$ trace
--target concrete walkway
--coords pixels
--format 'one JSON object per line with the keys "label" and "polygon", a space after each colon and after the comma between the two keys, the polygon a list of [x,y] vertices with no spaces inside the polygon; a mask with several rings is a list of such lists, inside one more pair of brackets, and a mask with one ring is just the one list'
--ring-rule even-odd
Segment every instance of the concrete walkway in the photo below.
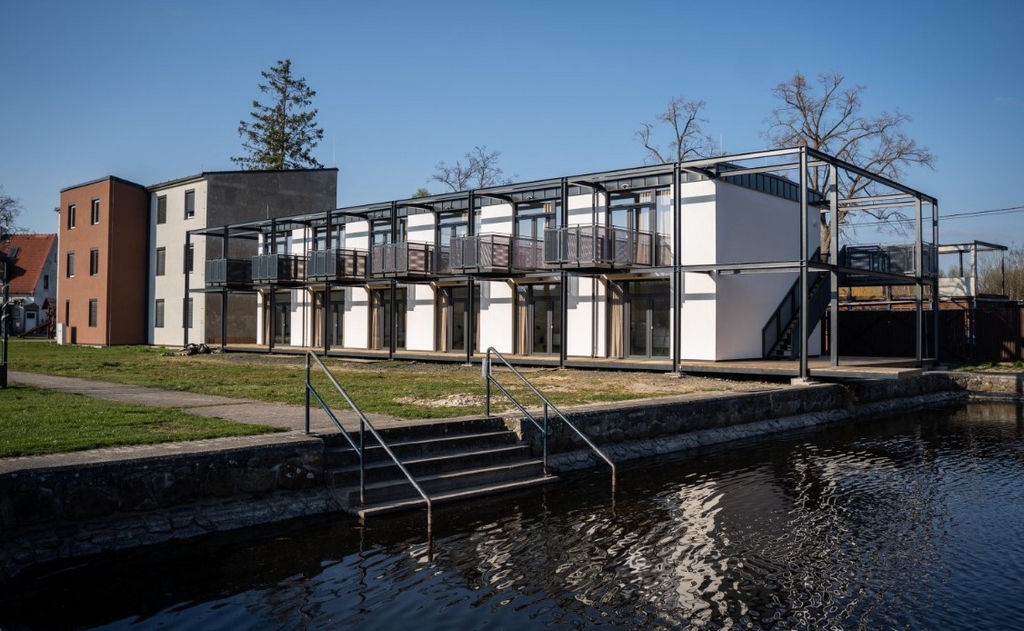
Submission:
{"label": "concrete walkway", "polygon": [[[305,406],[216,396],[75,378],[11,371],[8,376],[9,382],[64,393],[84,395],[112,402],[131,404],[160,408],[171,408],[202,416],[218,418],[237,422],[272,426],[296,432],[304,432]],[[367,414],[368,420],[378,429],[445,422],[449,422],[453,419],[404,420],[381,414]],[[314,400],[310,408],[311,433],[334,433],[338,429]],[[358,416],[350,410],[333,410],[348,431],[358,430]]]}

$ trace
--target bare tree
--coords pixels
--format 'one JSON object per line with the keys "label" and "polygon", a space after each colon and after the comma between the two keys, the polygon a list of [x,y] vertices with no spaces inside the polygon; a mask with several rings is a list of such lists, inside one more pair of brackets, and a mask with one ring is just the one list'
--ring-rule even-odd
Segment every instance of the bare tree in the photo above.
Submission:
{"label": "bare tree", "polygon": [[460,191],[472,188],[481,188],[512,183],[512,179],[503,177],[503,171],[498,165],[498,159],[501,155],[499,151],[488,152],[486,146],[476,146],[464,156],[466,163],[456,161],[454,165],[448,165],[442,161],[435,165],[435,173],[431,176],[430,181],[436,181],[450,188],[451,191]]}
{"label": "bare tree", "polygon": [[701,111],[707,106],[705,101],[688,101],[681,96],[671,98],[664,111],[656,116],[657,121],[669,127],[672,134],[666,149],[660,149],[654,139],[656,125],[644,122],[636,133],[636,137],[643,145],[646,151],[645,162],[650,163],[669,163],[714,156],[716,152],[713,138],[703,132],[702,125],[710,122],[701,116]]}
{"label": "bare tree", "polygon": [[[836,71],[818,75],[816,84],[812,84],[800,73],[773,88],[773,95],[782,102],[766,120],[769,128],[762,134],[774,147],[808,146],[890,179],[900,180],[906,167],[914,165],[934,167],[935,155],[908,136],[903,126],[912,120],[902,111],[883,112],[872,118],[861,114],[864,86],[843,87],[844,76]],[[872,192],[873,184],[869,178],[854,174],[840,180],[840,198],[851,198]],[[859,212],[897,231],[905,217],[897,208],[878,208]],[[826,191],[827,170],[817,169],[811,173],[813,189],[822,192]],[[822,222],[822,252],[828,252],[830,244],[829,225]],[[838,219],[840,231],[850,223],[849,211],[839,208]]]}
{"label": "bare tree", "polygon": [[9,234],[22,231],[22,229],[16,226],[15,222],[23,209],[19,200],[6,194],[2,185],[0,185],[0,230],[6,234]]}
{"label": "bare tree", "polygon": [[1004,294],[1012,300],[1019,301],[1024,300],[1024,247],[1012,247],[998,261],[994,258],[989,258],[978,264],[978,293],[999,295]]}

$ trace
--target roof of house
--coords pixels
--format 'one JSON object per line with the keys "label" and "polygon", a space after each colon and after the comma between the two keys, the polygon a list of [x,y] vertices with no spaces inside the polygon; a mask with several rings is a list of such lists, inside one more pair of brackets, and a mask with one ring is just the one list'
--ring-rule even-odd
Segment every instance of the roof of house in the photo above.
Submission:
{"label": "roof of house", "polygon": [[11,236],[8,242],[0,243],[0,252],[8,256],[13,256],[14,264],[11,268],[9,277],[11,294],[34,294],[49,254],[55,246],[57,239],[57,234],[16,234]]}
{"label": "roof of house", "polygon": [[112,175],[108,175],[85,182],[66,187],[61,189],[60,192],[63,193],[74,189],[81,188],[106,181],[117,182],[141,189],[146,190],[146,186]]}

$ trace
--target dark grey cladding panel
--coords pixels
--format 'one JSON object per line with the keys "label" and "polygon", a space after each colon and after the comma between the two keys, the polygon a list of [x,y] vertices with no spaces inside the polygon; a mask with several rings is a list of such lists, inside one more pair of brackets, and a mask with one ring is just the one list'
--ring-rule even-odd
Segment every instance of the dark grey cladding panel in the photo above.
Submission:
{"label": "dark grey cladding panel", "polygon": [[208,183],[207,204],[207,225],[216,225],[282,217],[307,213],[320,209],[327,210],[337,206],[337,171],[333,169],[320,170],[240,172],[223,172],[207,174]]}

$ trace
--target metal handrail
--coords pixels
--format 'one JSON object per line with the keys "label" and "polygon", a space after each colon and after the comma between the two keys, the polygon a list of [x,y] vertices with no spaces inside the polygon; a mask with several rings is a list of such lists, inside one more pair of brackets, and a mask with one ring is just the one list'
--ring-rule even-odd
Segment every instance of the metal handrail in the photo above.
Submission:
{"label": "metal handrail", "polygon": [[[612,491],[615,491],[617,472],[616,465],[577,427],[571,422],[524,376],[499,352],[492,347],[488,347],[484,361],[483,371],[486,381],[486,391],[485,414],[490,419],[491,384],[497,387],[513,404],[523,414],[542,432],[543,469],[546,476],[548,469],[548,448],[547,441],[548,431],[549,409],[571,429],[602,459],[612,468]],[[504,387],[494,378],[491,369],[491,357],[492,353],[544,403],[543,425]]]}
{"label": "metal handrail", "polygon": [[[310,396],[315,397],[320,406],[339,429],[352,448],[358,453],[360,465],[360,504],[365,504],[365,432],[369,431],[378,443],[424,500],[427,506],[428,532],[432,525],[432,501],[390,448],[381,436],[322,361],[313,351],[307,351],[306,356],[305,421],[305,433],[310,434]],[[312,360],[314,360],[333,386],[357,415],[360,421],[358,446],[312,384],[310,377]]]}

